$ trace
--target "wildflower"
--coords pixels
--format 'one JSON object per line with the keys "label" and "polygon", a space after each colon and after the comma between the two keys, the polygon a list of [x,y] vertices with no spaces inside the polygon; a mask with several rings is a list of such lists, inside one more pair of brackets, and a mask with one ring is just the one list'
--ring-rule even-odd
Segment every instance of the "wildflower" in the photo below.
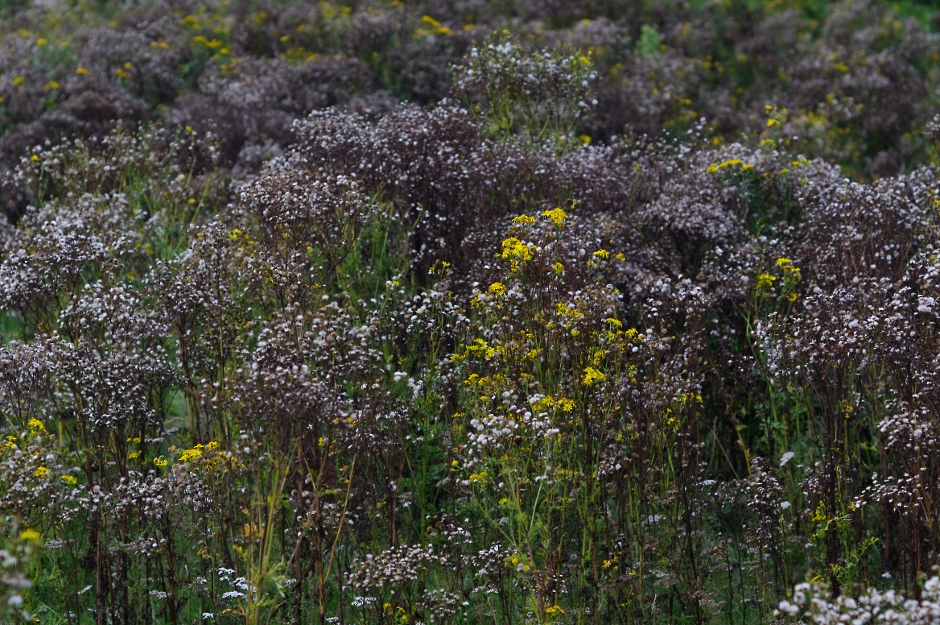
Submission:
{"label": "wildflower", "polygon": [[68,484],[73,486],[77,484],[77,480],[74,476],[67,474],[61,476],[61,479]]}
{"label": "wildflower", "polygon": [[34,472],[34,476],[38,478],[44,478],[50,475],[51,471],[45,466],[39,466]]}
{"label": "wildflower", "polygon": [[502,249],[501,258],[513,261],[526,261],[531,260],[533,256],[531,247],[517,238],[511,237],[502,241]]}
{"label": "wildflower", "polygon": [[764,273],[760,273],[757,278],[757,286],[758,290],[762,289],[766,289],[772,287],[777,278],[770,274]]}
{"label": "wildflower", "polygon": [[585,386],[590,386],[597,382],[602,382],[606,380],[606,376],[594,367],[586,367],[584,370],[584,374],[582,380]]}
{"label": "wildflower", "polygon": [[35,529],[30,528],[23,530],[20,534],[20,539],[27,542],[36,543],[40,540],[40,535]]}
{"label": "wildflower", "polygon": [[525,214],[521,214],[512,219],[513,223],[520,225],[531,225],[536,223],[536,218]]}
{"label": "wildflower", "polygon": [[556,305],[556,315],[564,317],[575,318],[575,319],[584,317],[584,315],[581,311],[562,302],[558,302]]}
{"label": "wildflower", "polygon": [[599,249],[593,253],[593,256],[597,258],[604,259],[608,259],[610,255],[608,254],[610,253],[603,249]]}
{"label": "wildflower", "polygon": [[553,209],[544,211],[541,215],[548,219],[552,225],[558,228],[563,227],[567,220],[568,216],[559,206]]}
{"label": "wildflower", "polygon": [[203,454],[203,445],[197,445],[196,447],[186,450],[180,455],[179,460],[182,462],[189,462],[201,458]]}
{"label": "wildflower", "polygon": [[558,604],[545,608],[545,612],[546,616],[551,616],[551,617],[563,615],[566,613]]}
{"label": "wildflower", "polygon": [[558,407],[565,413],[571,412],[575,406],[575,402],[568,398],[560,398],[557,403]]}
{"label": "wildflower", "polygon": [[446,35],[452,33],[451,29],[443,26],[436,20],[430,16],[424,15],[421,20],[423,24],[427,25],[433,33]]}
{"label": "wildflower", "polygon": [[153,464],[157,467],[164,467],[168,465],[169,461],[165,457],[161,455],[153,460]]}
{"label": "wildflower", "polygon": [[506,294],[506,289],[505,285],[499,282],[494,282],[488,289],[489,293],[499,296]]}
{"label": "wildflower", "polygon": [[27,423],[27,427],[32,431],[38,433],[42,433],[46,432],[46,428],[42,422],[35,418],[31,418]]}

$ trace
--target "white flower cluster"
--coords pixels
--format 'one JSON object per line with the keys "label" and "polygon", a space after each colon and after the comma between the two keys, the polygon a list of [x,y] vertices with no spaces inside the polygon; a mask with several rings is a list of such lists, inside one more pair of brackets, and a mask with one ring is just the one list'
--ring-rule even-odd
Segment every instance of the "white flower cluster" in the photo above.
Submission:
{"label": "white flower cluster", "polygon": [[858,625],[868,624],[929,625],[940,622],[940,578],[933,576],[925,582],[919,599],[907,597],[903,594],[892,590],[882,591],[869,587],[859,598],[843,596],[833,598],[827,588],[820,584],[803,583],[796,586],[791,601],[781,601],[775,614],[788,623],[812,623],[816,625],[845,624]]}

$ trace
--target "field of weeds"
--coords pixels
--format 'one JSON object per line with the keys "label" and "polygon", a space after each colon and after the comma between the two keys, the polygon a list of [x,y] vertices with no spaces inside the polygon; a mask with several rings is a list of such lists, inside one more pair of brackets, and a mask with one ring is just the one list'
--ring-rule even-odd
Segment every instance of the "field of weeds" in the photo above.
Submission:
{"label": "field of weeds", "polygon": [[329,2],[257,0],[0,0],[0,622],[63,624],[574,624],[937,623],[940,615],[940,6],[925,2],[790,0],[442,0]]}

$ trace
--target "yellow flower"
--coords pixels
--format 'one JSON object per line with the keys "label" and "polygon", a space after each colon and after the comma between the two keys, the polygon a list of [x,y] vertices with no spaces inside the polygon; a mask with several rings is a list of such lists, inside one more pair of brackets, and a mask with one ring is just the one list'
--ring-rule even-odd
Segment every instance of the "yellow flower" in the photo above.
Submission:
{"label": "yellow flower", "polygon": [[198,445],[191,449],[186,450],[180,455],[179,460],[182,462],[187,462],[201,458],[203,454],[202,445]]}
{"label": "yellow flower", "polygon": [[599,249],[593,253],[593,256],[602,259],[608,259],[610,255],[607,251],[603,249]]}
{"label": "yellow flower", "polygon": [[589,386],[597,382],[602,382],[606,380],[606,376],[601,372],[593,367],[586,367],[584,370],[583,381],[584,385]]}
{"label": "yellow flower", "polygon": [[557,403],[558,407],[565,413],[571,412],[575,406],[575,402],[568,398],[560,398]]}
{"label": "yellow flower", "polygon": [[557,605],[553,605],[545,609],[545,614],[548,616],[564,615],[565,611],[561,607]]}
{"label": "yellow flower", "polygon": [[35,418],[31,418],[27,423],[27,427],[34,432],[46,432],[46,429],[42,422]]}
{"label": "yellow flower", "polygon": [[422,23],[427,25],[434,33],[439,34],[452,34],[452,29],[442,26],[437,20],[430,16],[426,15],[421,18]]}
{"label": "yellow flower", "polygon": [[764,273],[760,273],[757,278],[757,288],[759,289],[770,288],[776,280],[777,278],[770,274]]}
{"label": "yellow flower", "polygon": [[48,476],[51,472],[47,467],[41,466],[34,471],[34,476],[38,478],[43,478]]}
{"label": "yellow flower", "polygon": [[481,472],[479,473],[474,473],[470,475],[468,479],[470,483],[476,483],[484,481],[487,477],[487,472]]}
{"label": "yellow flower", "polygon": [[525,214],[521,214],[511,220],[516,224],[523,225],[531,225],[536,223],[536,218]]}
{"label": "yellow flower", "polygon": [[74,476],[66,474],[61,476],[61,479],[68,484],[73,486],[77,483],[77,479]]}
{"label": "yellow flower", "polygon": [[531,260],[533,256],[531,248],[516,237],[511,237],[502,241],[502,252],[500,256],[505,260],[524,261]]}
{"label": "yellow flower", "polygon": [[553,266],[552,271],[557,275],[561,275],[564,271],[564,266],[560,262],[556,262]]}
{"label": "yellow flower", "polygon": [[559,207],[553,209],[544,211],[541,215],[548,219],[555,227],[562,227],[566,222],[568,217],[564,210]]}
{"label": "yellow flower", "polygon": [[24,80],[25,79],[21,76],[14,76],[13,81],[14,85],[19,86],[23,84]]}
{"label": "yellow flower", "polygon": [[792,262],[789,258],[781,257],[776,260],[776,265],[783,270],[786,275],[785,277],[790,279],[799,280],[801,276],[799,268],[792,264]]}
{"label": "yellow flower", "polygon": [[168,465],[169,461],[163,456],[159,456],[153,460],[153,464],[158,467],[164,467]]}
{"label": "yellow flower", "polygon": [[574,318],[581,318],[585,315],[583,313],[574,307],[570,307],[566,304],[562,302],[558,302],[556,305],[556,314],[559,316]]}
{"label": "yellow flower", "polygon": [[27,542],[38,543],[40,539],[40,534],[36,530],[29,528],[20,533],[20,539]]}
{"label": "yellow flower", "polygon": [[139,449],[128,454],[128,459],[132,459],[130,460],[136,459],[140,457],[142,452]]}
{"label": "yellow flower", "polygon": [[84,75],[87,74],[87,69],[84,67],[78,67],[76,70],[76,74],[80,75]]}
{"label": "yellow flower", "polygon": [[494,282],[488,289],[489,293],[499,296],[506,294],[506,286],[499,282]]}

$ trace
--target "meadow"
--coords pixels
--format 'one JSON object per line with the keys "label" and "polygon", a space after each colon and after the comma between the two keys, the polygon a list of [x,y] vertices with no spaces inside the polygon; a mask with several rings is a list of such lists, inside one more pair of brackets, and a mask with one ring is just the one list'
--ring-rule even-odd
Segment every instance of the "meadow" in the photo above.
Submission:
{"label": "meadow", "polygon": [[940,619],[940,9],[929,1],[723,0],[321,0],[0,0],[0,622],[63,624],[342,624],[937,623]]}

